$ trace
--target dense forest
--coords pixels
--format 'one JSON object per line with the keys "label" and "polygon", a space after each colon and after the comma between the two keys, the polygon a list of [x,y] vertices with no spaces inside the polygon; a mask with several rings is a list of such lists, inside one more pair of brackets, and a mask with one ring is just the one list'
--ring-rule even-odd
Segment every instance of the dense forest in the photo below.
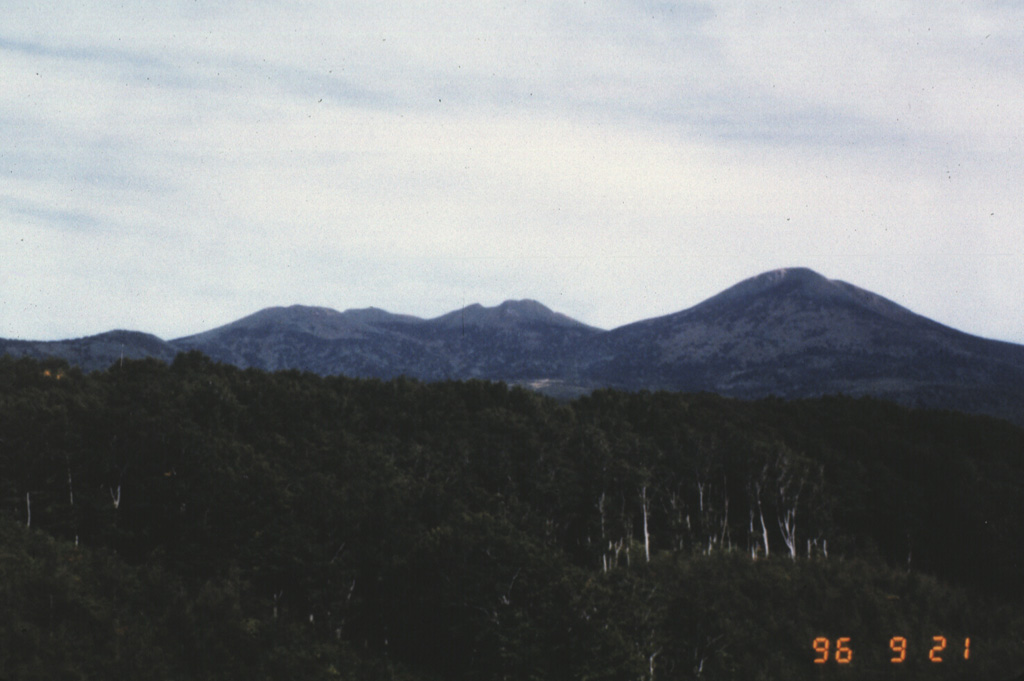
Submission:
{"label": "dense forest", "polygon": [[1024,665],[1024,430],[995,419],[908,409],[870,399],[832,398],[745,402],[704,394],[599,392],[565,403],[501,383],[384,381],[238,369],[191,352],[168,364],[154,360],[123,361],[88,375],[58,360],[0,359],[0,679],[391,679],[405,681],[576,679],[917,679],[1012,678]]}

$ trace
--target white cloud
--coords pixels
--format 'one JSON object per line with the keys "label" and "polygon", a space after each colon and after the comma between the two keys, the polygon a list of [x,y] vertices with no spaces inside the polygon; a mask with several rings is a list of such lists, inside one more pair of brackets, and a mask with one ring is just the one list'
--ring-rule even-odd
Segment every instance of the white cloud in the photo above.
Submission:
{"label": "white cloud", "polygon": [[945,2],[921,3],[839,3],[795,2],[752,9],[749,3],[734,3],[732,10],[719,13],[715,28],[731,63],[753,83],[792,106],[796,102],[854,114],[918,140],[965,136],[977,143],[1019,133],[1022,121],[1019,104],[1024,98],[1024,65],[1012,55],[1020,53],[1022,10],[1006,4]]}
{"label": "white cloud", "polygon": [[12,8],[0,33],[0,119],[9,141],[0,152],[0,219],[5,237],[0,248],[0,336],[61,337],[131,326],[169,337],[195,332],[271,304],[371,305],[431,317],[469,302],[531,297],[605,328],[686,307],[745,277],[778,266],[805,265],[892,297],[902,304],[973,332],[1023,341],[1018,193],[1024,177],[1020,133],[1024,106],[1019,11],[1006,4],[860,5],[606,2],[553,3],[268,3],[204,6],[188,2],[65,5],[41,2]]}

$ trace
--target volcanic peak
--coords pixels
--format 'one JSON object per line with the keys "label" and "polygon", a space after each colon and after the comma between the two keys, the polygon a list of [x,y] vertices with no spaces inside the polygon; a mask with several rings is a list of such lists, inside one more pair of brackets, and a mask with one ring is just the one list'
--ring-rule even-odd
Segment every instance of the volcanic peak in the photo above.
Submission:
{"label": "volcanic peak", "polygon": [[746,307],[765,297],[775,299],[792,298],[819,305],[839,305],[856,307],[898,322],[907,323],[924,320],[920,316],[886,298],[840,280],[829,279],[808,268],[796,267],[773,270],[747,279],[704,301],[686,312],[708,311],[728,307]]}
{"label": "volcanic peak", "polygon": [[442,326],[508,327],[523,324],[533,324],[537,323],[565,327],[592,328],[563,314],[555,312],[538,301],[529,299],[507,300],[494,307],[485,307],[477,303],[430,320],[430,323]]}

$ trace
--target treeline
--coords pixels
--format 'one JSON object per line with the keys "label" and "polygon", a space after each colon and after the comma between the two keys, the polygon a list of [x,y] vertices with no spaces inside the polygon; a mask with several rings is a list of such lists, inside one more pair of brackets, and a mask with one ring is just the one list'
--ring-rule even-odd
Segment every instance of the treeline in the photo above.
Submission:
{"label": "treeline", "polygon": [[[191,679],[706,679],[856,678],[893,673],[891,637],[907,640],[899,678],[998,677],[1024,661],[1024,580],[1024,431],[999,421],[950,413],[914,411],[867,399],[739,402],[710,395],[600,391],[566,404],[497,383],[381,381],[237,369],[189,352],[168,365],[154,360],[118,362],[106,371],[84,374],[59,361],[0,358],[0,611],[0,679],[120,678]],[[942,664],[928,660],[938,634],[950,642]],[[828,640],[827,662],[816,664],[815,639]],[[840,637],[853,652],[848,664],[836,657]]]}

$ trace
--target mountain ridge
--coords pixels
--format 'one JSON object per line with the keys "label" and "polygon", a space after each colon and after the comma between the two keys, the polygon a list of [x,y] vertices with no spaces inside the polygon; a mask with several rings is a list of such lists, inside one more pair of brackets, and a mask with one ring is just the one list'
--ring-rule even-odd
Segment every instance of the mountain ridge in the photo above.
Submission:
{"label": "mountain ridge", "polygon": [[508,300],[489,308],[477,303],[428,319],[370,308],[344,310],[300,305],[267,308],[207,331],[166,341],[142,332],[114,331],[71,341],[0,341],[0,354],[61,357],[88,370],[103,369],[122,357],[152,357],[168,362],[179,352],[198,350],[220,362],[269,370],[287,369],[385,379],[403,375],[427,381],[478,378],[522,384],[554,394],[572,396],[598,388],[703,391],[750,399],[773,395],[792,399],[838,393],[879,397],[910,405],[980,412],[1024,423],[1024,346],[973,336],[920,315],[884,297],[802,267],[772,270],[742,281],[685,310],[603,330],[554,311],[534,299]]}
{"label": "mountain ridge", "polygon": [[473,326],[499,326],[503,327],[514,326],[518,323],[530,323],[551,324],[563,327],[597,329],[565,315],[554,311],[536,300],[528,299],[506,300],[496,306],[486,307],[478,303],[473,304],[428,320],[428,323],[451,327],[469,324]]}
{"label": "mountain ridge", "polygon": [[841,280],[829,279],[806,267],[792,267],[772,270],[742,281],[682,312],[686,312],[724,303],[742,297],[751,297],[764,294],[778,288],[787,287],[806,297],[822,299],[827,298],[859,305],[869,308],[892,319],[905,319],[909,316],[918,317],[915,313],[882,296],[865,290]]}

